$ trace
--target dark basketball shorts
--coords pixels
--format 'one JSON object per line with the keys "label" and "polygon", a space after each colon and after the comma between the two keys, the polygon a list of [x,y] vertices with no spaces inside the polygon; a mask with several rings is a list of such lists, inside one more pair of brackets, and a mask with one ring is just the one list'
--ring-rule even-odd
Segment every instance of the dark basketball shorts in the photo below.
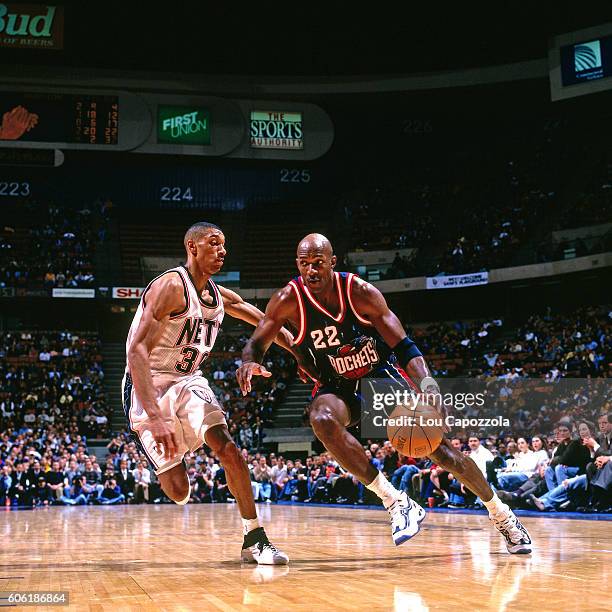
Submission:
{"label": "dark basketball shorts", "polygon": [[328,394],[334,395],[344,401],[349,410],[350,420],[347,427],[352,427],[359,423],[361,419],[363,403],[363,398],[361,392],[361,385],[364,378],[373,378],[387,380],[392,383],[414,390],[418,390],[418,388],[405,371],[395,363],[390,362],[386,362],[371,372],[365,377],[355,380],[350,380],[344,379],[336,381],[317,382],[314,387],[312,393],[311,406],[315,399],[321,396]]}

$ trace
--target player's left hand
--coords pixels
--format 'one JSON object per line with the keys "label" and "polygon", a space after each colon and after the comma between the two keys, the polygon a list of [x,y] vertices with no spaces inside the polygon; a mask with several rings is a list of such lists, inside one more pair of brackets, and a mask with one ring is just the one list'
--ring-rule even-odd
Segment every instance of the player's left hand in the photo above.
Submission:
{"label": "player's left hand", "polygon": [[425,402],[435,408],[439,412],[440,416],[443,420],[443,424],[442,428],[445,433],[450,433],[450,428],[446,421],[448,414],[448,410],[443,401],[439,386],[432,377],[426,377],[421,382],[420,386]]}
{"label": "player's left hand", "polygon": [[236,372],[236,379],[244,396],[251,391],[251,382],[252,376],[259,376],[270,377],[273,375],[264,366],[255,362],[246,362],[241,365]]}

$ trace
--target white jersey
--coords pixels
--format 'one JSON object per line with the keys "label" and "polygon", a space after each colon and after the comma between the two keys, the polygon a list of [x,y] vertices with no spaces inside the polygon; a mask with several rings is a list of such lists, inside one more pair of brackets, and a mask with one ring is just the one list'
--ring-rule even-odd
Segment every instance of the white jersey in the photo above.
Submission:
{"label": "white jersey", "polygon": [[[126,346],[126,355],[129,355],[129,350],[144,310],[148,290],[154,281],[167,274],[178,274],[183,284],[186,306],[182,312],[172,315],[157,343],[149,354],[151,373],[157,386],[187,376],[192,376],[197,372],[212,350],[224,315],[223,300],[214,282],[209,280],[206,287],[212,301],[205,302],[197,290],[187,268],[182,265],[165,272],[149,283],[143,294],[128,334]],[[129,360],[125,370],[129,373]]]}

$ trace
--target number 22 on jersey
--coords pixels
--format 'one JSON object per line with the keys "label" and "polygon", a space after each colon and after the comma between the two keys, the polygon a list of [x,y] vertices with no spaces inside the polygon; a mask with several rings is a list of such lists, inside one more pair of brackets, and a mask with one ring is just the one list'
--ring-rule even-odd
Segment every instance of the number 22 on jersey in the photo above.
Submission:
{"label": "number 22 on jersey", "polygon": [[326,349],[326,348],[340,345],[340,341],[337,337],[338,332],[336,326],[327,326],[322,330],[318,329],[311,331],[311,335],[315,349]]}

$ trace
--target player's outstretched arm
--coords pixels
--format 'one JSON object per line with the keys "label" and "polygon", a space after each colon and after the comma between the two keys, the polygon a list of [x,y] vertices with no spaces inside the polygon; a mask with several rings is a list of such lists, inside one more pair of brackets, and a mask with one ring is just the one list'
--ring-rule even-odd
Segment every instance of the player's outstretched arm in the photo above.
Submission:
{"label": "player's outstretched arm", "polygon": [[273,295],[267,306],[265,314],[258,323],[256,328],[244,348],[242,354],[243,363],[235,374],[243,394],[248,393],[251,389],[251,379],[253,375],[260,375],[269,376],[270,374],[261,364],[263,357],[285,323],[293,319],[293,314],[297,308],[293,292],[290,287],[285,287]]}
{"label": "player's outstretched arm", "polygon": [[177,445],[173,430],[162,418],[161,412],[156,400],[156,395],[151,374],[149,355],[163,332],[172,314],[177,314],[186,308],[183,284],[178,274],[165,274],[150,286],[143,297],[143,313],[128,352],[127,361],[136,394],[151,422],[151,431],[156,442],[162,445],[166,459],[171,458],[176,451]]}
{"label": "player's outstretched arm", "polygon": [[[251,303],[245,301],[239,294],[234,291],[221,286],[217,285],[223,300],[225,312],[233,317],[244,321],[256,327],[264,317],[264,313]],[[292,334],[285,328],[281,326],[277,335],[273,338],[273,342],[275,342],[287,351],[292,352],[293,338]]]}

